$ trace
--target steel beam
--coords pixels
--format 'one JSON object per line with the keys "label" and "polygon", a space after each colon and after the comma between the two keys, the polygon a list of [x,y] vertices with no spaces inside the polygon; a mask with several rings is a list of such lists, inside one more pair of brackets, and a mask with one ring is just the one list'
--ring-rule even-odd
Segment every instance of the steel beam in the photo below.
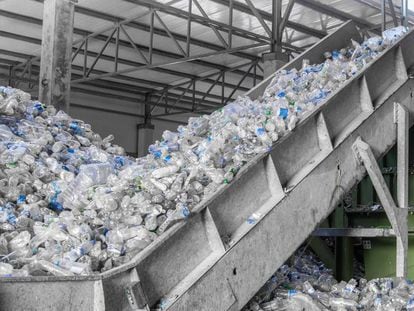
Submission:
{"label": "steel beam", "polygon": [[[163,73],[173,75],[179,76],[183,78],[202,80],[209,84],[214,83],[214,80],[208,79],[183,72],[178,71],[165,68],[152,68],[152,70]],[[26,36],[18,35],[8,32],[0,31],[0,37],[2,36],[36,44],[40,44],[42,42],[38,39],[31,38]],[[125,59],[118,58],[118,62],[126,65],[133,66],[140,68],[145,65],[145,64]],[[234,73],[244,75],[245,71],[239,69],[243,66],[238,66],[232,68],[226,67],[225,71],[234,72]],[[100,58],[113,62],[115,58],[106,54],[102,54]],[[127,79],[131,78],[124,75],[120,75],[112,74],[115,78],[123,79]],[[96,57],[99,53],[88,50],[87,54],[92,57]],[[97,75],[101,75],[108,74],[108,72],[100,71],[100,73],[94,71]],[[226,83],[226,87],[234,88],[232,87],[236,86],[230,83]],[[85,54],[85,50],[81,49],[78,52],[78,54]],[[262,76],[257,75],[255,79],[262,79]],[[255,77],[252,73],[248,76],[254,79]],[[4,50],[0,50],[3,51],[9,55],[11,52]],[[30,58],[36,59],[36,56],[30,56]],[[27,61],[20,64],[21,65],[26,65]],[[240,88],[245,91],[249,89],[246,88]],[[72,48],[76,52],[77,48]],[[17,67],[23,67],[18,65]]]}
{"label": "steel beam", "polygon": [[[116,99],[133,102],[139,101],[146,93],[142,91],[136,91],[134,85],[129,85],[129,86],[110,81],[92,81],[83,84],[82,86],[100,88],[102,91],[98,91],[88,88],[81,88],[81,86],[72,86],[71,90],[88,94]],[[172,109],[180,111],[180,113],[185,113],[192,112],[192,108],[187,108],[182,106],[165,104],[151,101],[150,103],[153,108],[154,106]],[[32,78],[20,77],[4,74],[0,74],[2,78],[15,80],[27,83],[35,83],[38,81],[38,77]],[[221,103],[204,100],[202,104],[198,105],[208,114],[209,109],[216,109],[221,106]],[[180,103],[188,106],[192,104],[190,96],[181,96]],[[170,92],[164,95],[168,100],[175,101],[180,95]],[[110,91],[114,91],[129,94],[125,95],[114,94]],[[154,94],[152,98],[156,99],[162,96],[159,94]],[[38,70],[34,70],[32,74],[38,74]],[[0,68],[4,67],[6,69],[9,67],[0,65]],[[73,76],[81,76],[72,73]],[[149,88],[147,92],[151,91]],[[202,93],[206,96],[206,94]]]}
{"label": "steel beam", "polygon": [[[241,85],[247,76],[248,74],[253,68],[253,67],[257,65],[254,62],[249,68],[245,75],[240,79],[237,85],[232,91],[231,93],[225,101],[224,104],[227,104],[231,99],[234,94],[238,89]],[[223,72],[223,76],[224,78],[224,74]],[[224,96],[223,97],[224,99]]]}
{"label": "steel beam", "polygon": [[71,63],[73,26],[74,16],[74,2],[69,0],[46,0],[44,4],[43,14],[42,43],[39,88],[39,100],[48,105],[54,105],[59,109],[69,111],[69,103],[71,72]]}
{"label": "steel beam", "polygon": [[401,208],[408,209],[408,200],[409,186],[408,175],[409,165],[408,167],[409,159],[409,113],[405,107],[400,104],[396,104],[397,130],[397,198],[398,206]]}
{"label": "steel beam", "polygon": [[[75,12],[86,15],[91,16],[110,21],[118,21],[121,19],[117,16],[114,16],[109,14],[92,10],[88,8],[80,7],[76,7]],[[308,27],[299,23],[289,22],[288,27],[305,34],[318,37],[322,37],[325,35],[322,31]],[[212,44],[211,42],[207,42],[193,38],[191,38],[191,44],[197,45],[201,47],[216,49],[220,49],[223,48],[219,45]],[[139,29],[148,31],[148,25],[134,21],[128,22],[128,26]],[[238,36],[248,39],[252,39],[250,32],[244,33],[242,28],[238,28],[236,34]],[[174,33],[178,40],[185,42],[185,37],[178,33]],[[228,6],[230,6],[233,0],[217,0]],[[166,36],[166,34],[160,29],[154,29],[156,34]],[[242,54],[236,55],[243,58],[249,58],[253,55],[241,53]],[[230,27],[229,31],[232,32],[234,28]],[[35,1],[41,2],[44,0],[36,0]],[[232,26],[230,22],[228,26]],[[135,0],[130,0],[131,3]],[[260,13],[264,12],[259,10]],[[215,2],[216,0],[211,0]],[[181,36],[181,39],[178,38]]]}
{"label": "steel beam", "polygon": [[173,42],[176,47],[184,57],[189,55],[186,53],[178,42],[177,40],[171,32],[167,25],[164,22],[160,16],[154,11],[154,14],[157,19],[167,33],[169,37]]}
{"label": "steel beam", "polygon": [[397,245],[396,249],[397,253],[397,276],[405,277],[407,275],[408,245],[408,202],[409,190],[408,173],[409,151],[409,112],[403,105],[397,104],[395,108],[397,116],[397,199],[400,215],[400,223],[402,223],[403,236],[402,240],[397,238]]}
{"label": "steel beam", "polygon": [[363,19],[352,15],[335,8],[333,6],[327,5],[321,2],[313,0],[296,0],[297,3],[308,8],[321,13],[335,18],[343,21],[352,20],[361,28],[367,28],[372,29],[377,26]]}
{"label": "steel beam", "polygon": [[227,54],[231,54],[236,51],[243,50],[247,48],[256,48],[263,45],[260,43],[258,44],[254,44],[247,47],[247,46],[235,48],[230,49],[219,52],[205,53],[205,54],[186,57],[172,61],[159,62],[155,64],[147,65],[143,65],[138,67],[132,68],[128,68],[120,70],[116,72],[109,72],[103,75],[87,77],[82,79],[76,80],[77,83],[81,83],[86,81],[90,81],[104,78],[115,77],[121,74],[125,74],[135,72],[146,70],[151,70],[155,68],[162,68],[174,65],[176,65],[202,58],[206,58],[219,55]]}
{"label": "steel beam", "polygon": [[[228,48],[228,44],[220,33],[215,26],[211,25],[210,29],[211,28],[212,29],[216,36],[225,48]],[[195,5],[200,12],[204,18],[208,18],[208,16],[198,1],[199,0],[193,0],[194,5]]]}
{"label": "steel beam", "polygon": [[[10,75],[11,74],[8,74],[0,73],[0,78],[4,79],[8,79],[9,81],[9,85],[9,86],[13,86],[13,83],[10,83],[11,82],[13,82],[13,80]],[[35,80],[23,77],[18,80],[21,80],[23,82],[31,83],[35,82]],[[5,67],[9,67],[10,66],[5,66]],[[0,66],[1,67],[3,67],[4,66]]]}
{"label": "steel beam", "polygon": [[[247,39],[252,40],[256,42],[265,42],[269,40],[266,36],[262,36],[246,30],[217,21],[211,19],[203,16],[192,14],[191,18],[193,23],[200,24],[209,27],[213,26],[220,30],[225,31],[232,29],[234,35],[239,35]],[[161,12],[171,15],[181,19],[187,20],[190,15],[189,12],[167,5],[155,1],[149,0],[125,0],[125,1],[149,8],[157,9]],[[261,41],[257,40],[260,39]]]}
{"label": "steel beam", "polygon": [[[253,41],[258,43],[258,46],[264,46],[264,45],[269,42],[269,37],[265,36],[237,27],[202,16],[196,15],[180,9],[150,0],[125,0],[125,1],[133,3],[150,8],[153,8],[165,13],[187,21],[190,15],[192,23],[197,23],[209,27],[209,28],[214,27],[218,30],[226,32],[232,31],[233,35],[239,36]],[[283,48],[290,51],[298,53],[302,48],[283,42]],[[239,51],[235,51],[234,53],[241,52]],[[260,45],[260,42],[264,44]],[[233,49],[229,49],[230,52]],[[246,48],[242,50],[246,50]]]}
{"label": "steel beam", "polygon": [[394,229],[382,228],[317,228],[312,234],[313,236],[324,237],[395,237]]}
{"label": "steel beam", "polygon": [[[165,68],[153,68],[149,65],[155,71],[171,75],[175,75],[187,79],[191,79],[202,80],[209,84],[213,83],[214,81],[210,79],[200,76],[178,71]],[[140,71],[142,67],[147,65],[141,63],[124,59],[119,58],[118,61],[123,64],[136,67]],[[226,69],[222,69],[227,72],[233,72],[236,74],[242,73],[245,74],[245,71],[239,69],[243,66],[237,66],[237,68],[226,67]],[[110,61],[115,61],[114,57],[110,56],[103,54],[105,55],[101,55],[101,58]],[[96,56],[98,53],[89,50],[87,53],[88,56]],[[234,87],[234,84],[230,83],[226,83],[226,87]],[[112,75],[116,78],[120,77],[125,75]],[[81,49],[80,54],[84,54],[86,52]],[[254,75],[250,74],[249,75],[250,78],[254,78]],[[101,71],[103,75],[108,73]],[[259,76],[257,78],[261,80],[262,76]],[[79,81],[75,80],[71,83],[77,82]],[[247,90],[247,88],[243,88],[242,90]],[[98,77],[100,74],[97,74]],[[245,66],[249,64],[243,65]]]}
{"label": "steel beam", "polygon": [[282,51],[281,46],[281,41],[282,35],[281,37],[282,31],[281,33],[282,13],[282,0],[273,0],[272,3],[272,17],[273,15],[272,24],[272,34],[271,39],[272,37],[270,51],[273,52],[280,52]]}
{"label": "steel beam", "polygon": [[151,122],[151,113],[152,111],[150,101],[151,96],[148,92],[145,96],[144,104],[144,118],[143,123],[137,125],[137,153],[139,158],[146,155],[148,151],[148,147],[153,143],[153,136],[155,127]]}
{"label": "steel beam", "polygon": [[[164,89],[170,85],[154,81],[137,78],[125,76],[117,76],[116,79],[130,82],[142,84],[146,84],[154,87],[160,87]],[[32,56],[27,54],[12,52],[5,50],[0,50],[0,55],[9,55],[15,57],[30,59]],[[157,90],[136,85],[130,84],[122,84],[124,88],[131,88],[140,90],[144,92],[152,91],[153,92],[157,92]],[[204,81],[209,84],[214,84],[214,80],[213,80],[208,77],[200,77],[194,79]],[[83,69],[82,66],[72,65],[72,71],[78,71],[82,72]],[[122,83],[105,80],[101,80],[102,83],[112,83],[115,85],[119,84],[121,86]],[[213,94],[208,94],[207,98],[208,97],[216,99],[221,99],[221,97],[217,95]],[[107,72],[103,71],[94,69],[91,73],[98,74],[103,74]],[[179,91],[183,89],[180,85],[175,86],[170,86],[170,88]],[[197,90],[196,94],[203,97],[206,93]],[[32,63],[32,67],[35,69],[34,72],[38,72],[38,65]],[[77,74],[72,74],[72,78],[82,78],[82,76]],[[230,84],[225,87],[236,87],[232,84]],[[242,87],[241,90],[247,90],[247,88]],[[190,80],[193,76],[189,76]]]}
{"label": "steel beam", "polygon": [[[103,46],[99,52],[95,57],[92,64],[88,69],[85,76],[88,77],[101,57],[102,57],[103,53],[112,39],[112,38],[116,31],[116,29],[114,29],[111,33],[111,35],[107,37],[107,38]],[[114,58],[114,62],[119,60]],[[150,50],[151,52],[151,49]],[[87,51],[86,52],[87,54]],[[151,53],[150,54],[151,56]]]}
{"label": "steel beam", "polygon": [[252,0],[243,0],[246,2],[250,9],[253,14],[260,23],[264,30],[265,30],[269,37],[272,37],[272,32],[271,30],[264,20],[262,16],[258,11],[254,5],[251,1]]}
{"label": "steel beam", "polygon": [[407,272],[408,235],[407,226],[407,208],[397,208],[397,207],[387,186],[370,146],[359,138],[358,138],[353,145],[353,149],[355,154],[364,166],[366,169],[382,205],[383,206],[388,218],[395,233],[397,242],[397,254],[396,273],[397,277],[405,277]]}
{"label": "steel beam", "polygon": [[[155,27],[152,27],[152,30],[150,30],[150,38],[152,38],[149,45],[147,46],[133,42],[136,48],[151,55],[158,55],[172,60],[168,61],[173,64],[182,59],[183,55],[175,53],[154,48],[153,45],[154,35],[154,31]],[[228,67],[212,62],[202,60],[203,55],[198,55],[198,57],[193,57],[191,60],[193,63],[204,67],[215,69],[226,70]],[[102,34],[95,34],[93,38],[104,42],[109,38]],[[131,47],[131,42],[129,41],[120,40],[119,43],[122,46],[127,47]],[[208,54],[214,56],[215,53],[219,54],[223,54],[223,49],[219,50],[215,50]],[[248,48],[249,46],[239,47],[237,51],[234,52],[236,55],[238,52]],[[151,67],[152,71],[153,70],[159,69],[154,63]],[[110,38],[110,43],[115,45],[115,39]],[[236,74],[241,75],[245,73],[241,71],[237,71]],[[83,34],[84,35],[92,34],[88,32]],[[78,33],[75,29],[75,33],[81,35],[81,33]],[[169,62],[164,62],[162,63],[166,64]],[[146,65],[150,66],[150,64],[142,64]],[[172,33],[170,32],[170,33],[172,37]],[[141,57],[141,53],[139,53]]]}
{"label": "steel beam", "polygon": [[[115,86],[124,90],[128,90],[129,92],[134,91],[138,92],[143,94],[147,92],[151,92],[155,95],[158,94],[157,90],[136,85],[128,83],[128,84],[121,83],[110,80],[97,80],[95,81],[87,82],[88,84],[92,82],[97,85],[101,85],[102,87],[107,88],[111,86],[109,85]],[[118,76],[117,79],[119,80],[136,83],[149,85],[163,88],[163,90],[167,89],[173,91],[181,91],[185,89],[179,85],[175,87],[171,87],[167,84],[161,83],[156,81],[152,81],[143,79],[124,76]],[[196,96],[205,96],[212,99],[221,100],[221,96],[209,93],[208,95],[204,92],[196,90]],[[82,67],[74,65],[72,65],[72,70],[82,71]],[[74,74],[72,71],[72,77],[76,79],[77,78],[81,78],[82,76],[78,74]],[[101,74],[105,73],[104,71],[94,70],[93,73],[97,74]],[[217,102],[213,102],[209,100],[206,100],[205,103],[213,103],[217,104]],[[206,79],[208,84],[211,79]],[[214,83],[210,84],[214,86]],[[196,81],[201,81],[200,79]]]}
{"label": "steel beam", "polygon": [[[215,82],[212,78],[221,73],[222,72],[232,72],[237,70],[238,69],[249,66],[252,63],[247,63],[245,64],[241,64],[226,70],[217,71],[210,74],[208,74],[204,76],[199,76],[189,77],[189,79],[199,81],[209,81],[209,83],[215,84]],[[188,81],[184,81],[173,85],[169,85],[167,89],[173,89],[178,87],[179,86],[187,85]],[[234,87],[234,85],[227,83],[223,84],[227,87]],[[163,91],[165,90],[160,90],[158,91],[154,91],[158,93]],[[248,74],[248,76],[252,77],[252,74]],[[258,78],[262,78],[261,76],[257,76]],[[254,73],[253,75],[253,79],[255,77]],[[242,87],[239,89],[241,90],[244,88]]]}
{"label": "steel beam", "polygon": [[[159,92],[156,90],[135,85],[129,84],[123,84],[118,82],[105,80],[99,80],[84,82],[83,84],[106,89],[111,89],[117,91],[143,95],[145,92],[151,92],[156,97],[164,96],[163,93],[168,92],[166,98],[171,99],[175,102],[180,97],[181,104],[192,105],[193,99],[187,96],[175,94],[174,92],[189,91],[182,86],[189,82],[187,82],[174,85],[169,85],[142,79],[124,76],[118,76],[117,79],[135,83],[153,85],[164,88]],[[217,107],[221,106],[221,103],[206,99],[206,97],[222,101],[222,95],[216,95],[211,93],[212,88],[217,84],[216,80],[211,79],[216,73],[207,76],[195,78],[192,80],[204,82],[203,81],[209,82],[212,81],[209,89],[206,93],[195,89],[195,95],[201,96],[198,106],[206,108],[213,107]],[[81,66],[72,65],[72,77],[75,79],[81,79],[82,75],[75,73],[83,71]],[[29,55],[18,53],[12,53],[13,56],[25,58],[29,58]],[[38,67],[36,64],[32,64],[33,70],[33,74],[38,74]],[[103,74],[106,72],[94,69],[93,74]],[[8,51],[0,50],[0,54],[4,53],[9,56]],[[21,77],[16,76],[13,78],[22,81]],[[238,86],[238,90],[247,89],[244,87]],[[232,89],[237,88],[237,85],[231,85]],[[230,87],[231,86],[225,83],[226,87]],[[240,66],[237,66],[231,70],[236,69]]]}
{"label": "steel beam", "polygon": [[317,236],[313,235],[313,236],[309,238],[309,246],[321,261],[330,269],[335,270],[336,263],[335,259],[335,255],[324,240]]}
{"label": "steel beam", "polygon": [[[74,92],[97,96],[130,102],[135,103],[142,101],[142,96],[130,96],[115,94],[108,89],[106,90],[102,89],[98,91],[97,90],[83,87],[72,87],[70,91]],[[156,106],[162,108],[167,108],[174,109],[175,112],[173,112],[162,116],[167,116],[171,115],[189,113],[197,113],[195,114],[204,113],[210,113],[216,108],[210,107],[204,108],[204,110],[200,110],[194,111],[188,108],[180,106],[173,106],[166,104],[151,101],[150,104],[152,106]],[[36,80],[23,77],[18,80],[25,83],[35,83]],[[10,75],[0,73],[0,78],[10,79]],[[125,112],[114,110],[116,113],[120,113],[128,115],[136,115]],[[93,109],[100,110],[105,109],[101,107],[89,107],[89,109]],[[89,87],[97,87],[94,85],[89,85]],[[191,104],[184,101],[180,102],[182,103]],[[73,106],[73,102],[69,105]],[[152,119],[156,119],[154,116]]]}
{"label": "steel beam", "polygon": [[393,18],[394,27],[397,27],[398,26],[398,22],[395,10],[394,5],[392,0],[388,0],[389,11],[390,9],[392,20]]}
{"label": "steel beam", "polygon": [[403,26],[408,27],[408,0],[401,0],[401,23]]}
{"label": "steel beam", "polygon": [[[27,60],[28,60],[35,57],[35,55],[32,55],[19,52],[2,49],[0,49],[0,55],[4,55],[13,57],[17,58],[21,58]],[[22,62],[17,62],[20,63]]]}
{"label": "steel beam", "polygon": [[[142,91],[137,91],[135,86],[122,84],[110,81],[93,81],[91,82],[85,83],[81,86],[71,87],[71,90],[82,93],[132,102],[136,102],[141,100],[146,93]],[[180,96],[177,94],[169,92],[168,94],[164,94],[163,97],[169,100],[177,102],[173,105],[165,104],[159,102],[151,101],[150,104],[153,107],[157,107],[173,109],[178,112],[170,113],[175,114],[192,112],[194,110],[178,105],[177,99],[180,98],[179,104],[192,105],[191,98],[188,96]],[[6,74],[0,73],[0,78],[35,84],[38,80],[37,76],[32,78],[21,76],[14,76],[10,74]],[[203,104],[198,105],[205,113],[209,113],[213,109],[217,109],[221,104],[218,102],[212,102],[208,100],[203,100]],[[153,94],[154,99],[160,98],[161,94]],[[0,68],[6,69],[10,66],[0,65]],[[34,69],[33,74],[38,74],[38,69]],[[122,95],[113,93],[112,91],[123,93]],[[99,91],[90,88],[90,87],[102,89]],[[73,73],[72,76],[80,76]],[[197,109],[194,113],[199,113]],[[151,91],[149,88],[147,92]],[[206,97],[208,94],[204,94]]]}
{"label": "steel beam", "polygon": [[[228,24],[232,27],[233,25],[233,12],[234,14],[233,4],[234,0],[229,0],[229,13]],[[231,27],[228,32],[228,47],[232,48],[232,29]]]}
{"label": "steel beam", "polygon": [[[286,26],[287,27],[304,34],[312,36],[318,38],[322,38],[328,34],[324,31],[318,30],[319,29],[314,29],[302,24],[290,21],[287,21]],[[245,4],[238,1],[233,1],[233,8],[238,11],[251,15],[253,15],[248,5]],[[268,12],[258,9],[256,9],[258,13],[262,16],[263,20],[272,21],[272,14]],[[213,2],[221,4],[229,7],[229,0],[210,0]]]}
{"label": "steel beam", "polygon": [[12,60],[4,58],[0,58],[0,63],[1,63],[7,64],[13,66],[18,64],[19,62]]}
{"label": "steel beam", "polygon": [[[378,1],[372,0],[354,0],[357,1],[359,3],[363,4],[372,8],[376,9],[380,11],[382,9],[381,8]],[[403,15],[402,8],[403,7],[398,6],[394,6],[394,10],[396,14],[401,14],[401,20]],[[412,24],[414,23],[414,18],[413,20],[412,15],[407,15],[407,23]],[[386,10],[387,14],[392,15],[391,8],[389,9],[386,8]],[[402,5],[404,3],[402,2],[406,0],[401,0]]]}
{"label": "steel beam", "polygon": [[[20,21],[42,26],[42,20],[11,12],[0,10],[0,16],[16,19]],[[107,40],[107,36],[100,33],[96,33],[94,34],[86,30],[74,28],[74,34],[82,36],[86,38],[91,36],[95,39],[104,42]],[[142,52],[136,50],[148,52],[150,48],[133,42],[133,46],[131,43],[132,40],[124,41],[126,40],[120,40],[119,44],[125,47],[132,48],[143,58]],[[7,32],[3,31],[0,31],[0,36],[12,38],[25,41],[36,44],[40,42],[38,39]],[[194,62],[202,66],[223,70],[226,70],[226,67],[216,63],[208,62],[201,60],[195,60]],[[156,49],[152,49],[154,54],[175,59],[183,57],[181,55]],[[201,42],[192,42],[196,39],[192,39],[190,44],[192,44],[217,51],[223,50],[223,47],[206,44],[201,44]],[[235,56],[253,60],[260,59],[257,56],[241,52],[234,52],[233,55]],[[135,22],[129,22],[126,26],[151,32],[149,24],[144,26],[146,27],[137,26]],[[165,36],[168,36],[167,32],[154,27],[153,30],[154,34]],[[187,37],[171,32],[170,32],[178,41],[182,41]],[[235,73],[239,75],[244,75],[244,71],[236,71]],[[153,68],[154,71],[161,70],[165,70],[165,68]],[[125,35],[126,29],[122,25],[121,29]],[[77,5],[74,12],[78,12],[79,8]],[[115,43],[115,39],[111,39],[111,43]],[[116,20],[114,16],[112,20]],[[147,61],[144,56],[144,61]]]}
{"label": "steel beam", "polygon": [[283,31],[284,31],[286,26],[289,21],[289,18],[293,8],[295,1],[296,0],[289,0],[280,25],[279,34],[279,36],[282,40],[283,36]]}
{"label": "steel beam", "polygon": [[[117,21],[115,22],[125,23],[128,27],[149,32],[151,28],[147,24],[138,22],[134,18],[126,20],[121,18],[121,17],[79,6],[75,6],[75,12],[80,14],[101,19],[112,22]],[[194,38],[190,38],[189,42],[193,45],[209,49],[216,50],[220,50],[224,47],[215,44]],[[254,60],[258,58],[255,55],[243,52],[240,52],[234,55],[239,57]],[[187,36],[175,32],[171,32],[174,37],[179,41],[187,43]],[[169,37],[168,36],[167,32],[159,28],[154,27],[154,34],[165,37]],[[239,32],[238,36],[251,39],[251,36],[247,37],[243,36],[243,34]],[[43,2],[43,0],[33,0],[39,2]]]}

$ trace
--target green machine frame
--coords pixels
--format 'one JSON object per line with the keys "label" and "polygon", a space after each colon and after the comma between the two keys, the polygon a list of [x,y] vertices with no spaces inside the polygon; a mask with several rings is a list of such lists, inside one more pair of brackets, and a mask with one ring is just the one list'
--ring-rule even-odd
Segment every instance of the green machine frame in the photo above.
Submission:
{"label": "green machine frame", "polygon": [[[382,277],[392,277],[396,275],[396,240],[392,233],[392,226],[383,208],[369,176],[366,176],[345,198],[332,214],[320,225],[308,242],[313,251],[333,270],[337,280],[348,280],[355,275],[356,259],[362,264],[365,278],[370,279]],[[408,203],[409,207],[408,216],[408,255],[407,278],[414,279],[414,146],[414,127],[409,132],[410,149],[409,154],[409,192]],[[397,149],[395,145],[385,156],[378,161],[385,181],[394,199],[397,200]],[[360,228],[368,228],[377,229],[377,236],[360,236],[349,228],[354,230]]]}

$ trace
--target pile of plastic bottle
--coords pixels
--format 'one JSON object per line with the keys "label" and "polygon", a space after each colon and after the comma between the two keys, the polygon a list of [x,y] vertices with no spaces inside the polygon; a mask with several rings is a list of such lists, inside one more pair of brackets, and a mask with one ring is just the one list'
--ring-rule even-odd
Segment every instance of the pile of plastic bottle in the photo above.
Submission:
{"label": "pile of plastic bottle", "polygon": [[8,87],[0,87],[0,275],[6,276],[86,274],[105,271],[129,261],[174,223],[188,217],[195,206],[222,185],[230,183],[241,167],[256,155],[267,152],[279,138],[295,128],[296,123],[360,70],[375,58],[407,30],[401,27],[386,31],[382,37],[373,37],[360,44],[353,42],[350,47],[325,53],[326,62],[315,65],[304,62],[302,69],[283,70],[277,73],[262,97],[256,100],[241,97],[210,115],[190,118],[187,126],[179,126],[177,132],[165,131],[161,140],[150,146],[148,156],[136,159],[125,156],[123,148],[112,144],[113,136],[102,138],[91,130],[91,126],[49,106],[31,100],[29,95],[19,90]]}
{"label": "pile of plastic bottle", "polygon": [[378,311],[401,310],[414,310],[414,284],[410,281],[399,278],[384,278],[368,281],[362,278],[357,281],[353,278],[348,282],[342,281],[338,283],[334,278],[331,271],[311,253],[299,251],[294,257],[292,265],[283,265],[242,311],[272,311],[279,310],[300,311],[305,310],[309,311],[330,310],[374,310]]}

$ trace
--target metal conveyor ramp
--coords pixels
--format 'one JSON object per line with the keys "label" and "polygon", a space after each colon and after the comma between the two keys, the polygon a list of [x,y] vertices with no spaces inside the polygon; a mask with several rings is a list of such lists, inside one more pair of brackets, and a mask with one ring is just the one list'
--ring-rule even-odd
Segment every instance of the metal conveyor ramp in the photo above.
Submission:
{"label": "metal conveyor ramp", "polygon": [[[414,32],[410,32],[331,96],[313,112],[300,122],[296,129],[278,141],[269,154],[258,156],[244,167],[230,185],[225,185],[216,193],[202,202],[188,221],[176,224],[132,261],[122,266],[93,277],[39,277],[0,280],[0,310],[52,310],[59,306],[61,310],[147,310],[162,299],[164,310],[198,310],[215,311],[240,310],[268,279],[332,211],[342,196],[364,177],[365,169],[353,152],[352,146],[359,137],[371,147],[376,158],[386,153],[396,142],[396,124],[394,118],[394,102],[402,103],[412,114],[414,110],[412,99],[414,81],[408,79],[407,70],[414,65]],[[303,59],[309,59],[311,63],[323,63],[323,52],[347,46],[351,39],[362,41],[359,33],[352,22],[348,22],[283,68],[301,68]],[[261,95],[272,76],[247,93],[253,98]],[[255,221],[246,222],[253,213]]]}

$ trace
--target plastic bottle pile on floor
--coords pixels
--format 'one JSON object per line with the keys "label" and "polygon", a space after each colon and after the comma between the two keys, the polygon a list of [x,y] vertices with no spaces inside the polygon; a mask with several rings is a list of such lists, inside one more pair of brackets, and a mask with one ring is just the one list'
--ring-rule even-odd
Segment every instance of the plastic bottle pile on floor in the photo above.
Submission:
{"label": "plastic bottle pile on floor", "polygon": [[304,62],[302,70],[283,70],[277,73],[261,98],[254,101],[244,96],[210,115],[189,119],[188,126],[180,126],[177,132],[165,131],[161,140],[150,146],[148,156],[137,159],[126,157],[122,148],[111,144],[112,136],[103,139],[91,130],[90,125],[31,99],[29,95],[19,90],[6,87],[0,89],[0,275],[6,276],[87,274],[107,270],[125,263],[147,246],[176,221],[187,218],[195,206],[200,203],[205,195],[212,193],[221,185],[230,183],[241,167],[254,156],[268,151],[279,138],[295,128],[296,123],[344,83],[375,58],[407,30],[401,27],[386,31],[382,37],[373,37],[360,44],[353,42],[350,47],[325,53],[326,62],[314,65]]}
{"label": "plastic bottle pile on floor", "polygon": [[328,269],[309,252],[303,255],[300,251],[294,257],[292,266],[283,265],[242,311],[263,311],[286,310],[294,311],[345,310],[374,310],[379,311],[402,310],[414,310],[414,284],[404,279],[392,278],[385,278],[368,281],[362,278],[357,281],[353,278],[348,282],[337,282],[332,275],[332,271]]}

